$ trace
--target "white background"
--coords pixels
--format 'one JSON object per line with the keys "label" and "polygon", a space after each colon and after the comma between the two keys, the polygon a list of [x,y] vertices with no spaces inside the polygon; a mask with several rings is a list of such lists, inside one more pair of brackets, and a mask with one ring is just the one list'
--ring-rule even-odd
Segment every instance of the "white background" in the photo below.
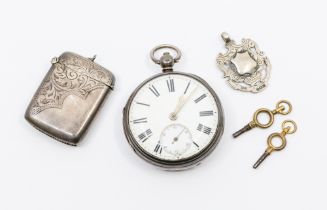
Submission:
{"label": "white background", "polygon": [[[134,1],[35,1],[11,1],[0,2],[0,46],[1,76],[0,91],[1,95],[0,110],[0,210],[22,209],[26,210],[105,209],[252,209],[277,209],[318,210],[327,209],[326,199],[327,177],[326,111],[326,36],[326,5],[324,1],[208,1],[179,1],[175,0],[155,1],[138,0]],[[196,74],[207,80],[220,97],[225,111],[225,132],[218,147],[201,165],[191,170],[180,172],[166,172],[149,165],[134,154],[125,139],[122,127],[122,109],[134,88],[145,79],[159,72],[160,68],[149,59],[148,53],[155,45],[169,43],[179,46],[183,53],[182,59],[174,69]],[[71,147],[53,140],[33,128],[24,119],[23,115],[30,100],[49,68],[51,58],[65,51],[73,51],[85,56],[98,55],[97,62],[113,71],[117,78],[116,89],[110,96],[79,147]],[[226,30],[236,41],[244,37],[253,38],[270,58],[273,68],[268,88],[260,94],[243,93],[233,90],[224,81],[222,72],[217,69],[215,59],[218,53],[225,50],[219,34]],[[250,120],[254,111],[261,107],[273,108],[279,99],[289,99],[295,108],[289,116],[277,116],[274,125],[268,129],[256,129],[235,140],[230,135]],[[288,144],[284,151],[273,153],[257,170],[252,169],[252,165],[266,148],[266,139],[269,134],[280,130],[281,121],[292,118],[299,125],[297,134],[287,136]]]}

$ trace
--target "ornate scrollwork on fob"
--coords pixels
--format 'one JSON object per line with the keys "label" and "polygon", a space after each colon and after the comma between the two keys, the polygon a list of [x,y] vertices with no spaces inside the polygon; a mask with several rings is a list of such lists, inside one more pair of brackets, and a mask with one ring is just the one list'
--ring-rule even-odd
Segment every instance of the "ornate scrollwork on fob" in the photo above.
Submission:
{"label": "ornate scrollwork on fob", "polygon": [[91,91],[108,86],[110,87],[112,78],[106,70],[92,61],[92,59],[87,59],[71,53],[66,53],[59,57],[52,59],[52,65],[51,69],[34,97],[34,98],[31,110],[31,114],[37,114],[46,109],[53,108],[62,108],[65,98],[70,95],[74,95],[84,99],[86,99]]}
{"label": "ornate scrollwork on fob", "polygon": [[217,58],[217,63],[219,68],[224,72],[224,76],[232,88],[243,91],[256,93],[262,91],[267,85],[268,80],[270,75],[271,66],[269,60],[254,41],[250,39],[242,39],[241,44],[236,44],[235,41],[230,39],[228,33],[223,33],[222,36],[225,42],[225,47],[227,48],[227,52],[224,54],[220,53]]}

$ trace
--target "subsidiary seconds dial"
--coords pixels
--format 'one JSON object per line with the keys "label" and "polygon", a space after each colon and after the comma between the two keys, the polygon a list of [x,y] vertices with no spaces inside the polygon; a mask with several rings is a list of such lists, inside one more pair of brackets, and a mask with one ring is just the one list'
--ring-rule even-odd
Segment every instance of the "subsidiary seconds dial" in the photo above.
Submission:
{"label": "subsidiary seconds dial", "polygon": [[177,170],[191,167],[199,162],[211,152],[218,142],[223,130],[223,115],[221,106],[218,98],[215,93],[205,81],[194,75],[177,72],[168,71],[157,75],[143,82],[134,92],[128,101],[124,111],[124,125],[126,137],[136,153],[149,162],[167,169],[173,169]]}

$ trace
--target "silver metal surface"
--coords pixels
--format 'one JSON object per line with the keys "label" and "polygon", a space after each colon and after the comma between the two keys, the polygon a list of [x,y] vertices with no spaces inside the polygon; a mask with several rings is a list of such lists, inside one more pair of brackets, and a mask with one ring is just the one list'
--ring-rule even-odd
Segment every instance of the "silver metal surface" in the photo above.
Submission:
{"label": "silver metal surface", "polygon": [[113,74],[99,65],[93,62],[95,58],[86,58],[70,52],[65,52],[59,57],[53,58],[51,62],[52,66],[35,94],[26,111],[25,118],[36,128],[42,132],[64,143],[71,145],[76,145],[80,140],[86,131],[109,91],[113,89],[115,80]]}
{"label": "silver metal surface", "polygon": [[[156,47],[151,50],[150,55],[151,59],[157,64],[161,65],[163,72],[173,71],[173,68],[174,64],[178,62],[181,57],[181,51],[175,46],[167,44],[163,44]],[[174,58],[171,56],[169,52],[164,52],[162,56],[158,60],[155,56],[155,54],[158,50],[162,49],[166,49],[165,48],[171,49],[176,52],[176,57]]]}
{"label": "silver metal surface", "polygon": [[270,75],[271,65],[269,60],[254,41],[250,39],[242,39],[242,44],[236,44],[235,41],[230,38],[228,34],[224,32],[221,36],[225,43],[225,47],[227,48],[227,52],[224,54],[220,53],[217,58],[217,63],[219,68],[224,72],[224,76],[227,80],[231,87],[237,90],[256,93],[262,91],[267,85],[268,80]]}
{"label": "silver metal surface", "polygon": [[[222,106],[220,101],[214,90],[201,78],[195,75],[179,72],[171,72],[167,73],[161,73],[154,76],[146,80],[139,85],[134,91],[129,98],[127,103],[123,111],[123,122],[124,132],[128,142],[136,154],[143,159],[148,162],[154,165],[162,168],[166,170],[170,170],[175,171],[188,169],[200,164],[202,160],[208,156],[212,152],[219,142],[224,130],[224,115]],[[130,124],[129,117],[128,119],[131,104],[135,96],[140,89],[146,84],[150,81],[165,74],[174,74],[185,75],[190,77],[200,82],[207,88],[214,98],[218,108],[218,116],[219,116],[217,128],[215,133],[210,143],[200,152],[193,156],[183,160],[179,161],[169,161],[158,158],[145,151],[142,147],[141,148],[132,134],[129,124]]]}
{"label": "silver metal surface", "polygon": [[[212,152],[219,142],[224,130],[224,115],[222,106],[219,99],[214,90],[210,87],[208,83],[201,78],[195,75],[179,72],[167,71],[163,67],[163,73],[158,74],[153,76],[141,83],[134,91],[129,98],[125,107],[123,111],[123,122],[124,132],[128,142],[136,154],[147,162],[164,169],[174,171],[188,169],[200,164],[202,160],[208,156]],[[135,96],[141,88],[145,85],[150,81],[155,79],[163,75],[174,75],[172,74],[184,75],[192,78],[203,84],[213,96],[217,105],[219,118],[216,131],[210,143],[202,150],[198,153],[190,157],[185,159],[172,161],[161,159],[157,157],[152,155],[146,151],[139,145],[137,141],[134,137],[131,131],[130,127],[129,114],[131,105]],[[160,64],[160,60],[154,58],[154,54],[156,50],[167,47],[172,45],[162,45],[155,48],[151,51],[151,58],[155,63]],[[176,50],[177,52],[177,57],[173,63],[179,60],[181,55],[180,50]],[[179,49],[174,47],[173,49]]]}
{"label": "silver metal surface", "polygon": [[155,58],[155,54],[158,50],[168,48],[174,50],[176,53],[176,57],[174,58],[174,62],[176,63],[180,60],[181,56],[181,52],[180,49],[175,46],[168,44],[164,44],[157,46],[151,50],[150,55],[151,59],[157,64],[160,64],[160,59]]}

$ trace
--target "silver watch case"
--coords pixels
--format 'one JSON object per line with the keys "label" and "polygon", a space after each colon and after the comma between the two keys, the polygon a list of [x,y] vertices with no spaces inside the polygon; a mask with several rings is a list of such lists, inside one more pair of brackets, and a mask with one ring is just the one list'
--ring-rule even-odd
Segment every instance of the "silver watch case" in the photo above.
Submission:
{"label": "silver watch case", "polygon": [[[123,113],[123,122],[124,132],[128,142],[136,154],[147,162],[154,165],[166,170],[172,171],[183,170],[191,168],[200,164],[202,160],[206,158],[215,148],[219,142],[224,130],[224,115],[222,106],[220,101],[217,95],[213,89],[209,85],[206,81],[199,77],[195,75],[186,73],[178,72],[174,72],[170,71],[172,72],[160,73],[151,77],[140,84],[133,92],[129,98],[124,108]],[[203,84],[209,91],[213,96],[215,100],[218,107],[218,116],[219,116],[217,128],[212,140],[208,146],[201,151],[195,155],[188,158],[175,161],[169,161],[160,159],[146,152],[143,148],[139,146],[136,139],[132,135],[129,124],[129,112],[131,104],[134,98],[137,93],[145,84],[154,79],[161,76],[167,74],[176,74],[183,75],[191,77],[196,80]]]}

